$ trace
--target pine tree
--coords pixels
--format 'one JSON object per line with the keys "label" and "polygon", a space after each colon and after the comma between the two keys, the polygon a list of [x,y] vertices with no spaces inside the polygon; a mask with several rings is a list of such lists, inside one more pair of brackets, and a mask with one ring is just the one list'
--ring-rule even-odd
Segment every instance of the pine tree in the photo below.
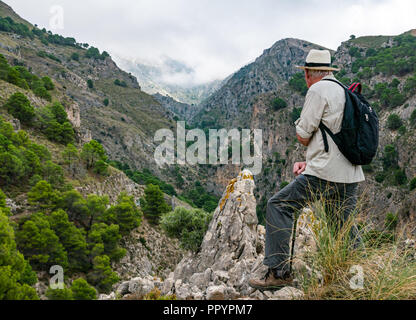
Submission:
{"label": "pine tree", "polygon": [[29,124],[32,120],[34,118],[35,114],[33,106],[31,106],[30,102],[25,95],[19,92],[16,92],[8,99],[5,105],[9,113],[18,119],[23,123]]}
{"label": "pine tree", "polygon": [[145,216],[150,222],[157,225],[162,214],[170,211],[171,207],[165,202],[163,194],[159,186],[150,184],[146,187],[145,191],[145,204],[143,208],[143,212]]}
{"label": "pine tree", "polygon": [[6,214],[4,213],[2,208],[0,208],[0,233],[1,237],[0,246],[0,300],[37,300],[39,299],[34,288],[30,287],[37,280],[35,275],[21,253],[17,250],[14,231]]}
{"label": "pine tree", "polygon": [[74,280],[71,286],[72,298],[75,300],[96,300],[97,298],[97,292],[94,288],[94,287],[90,286],[86,280],[82,278],[77,278],[79,279]]}

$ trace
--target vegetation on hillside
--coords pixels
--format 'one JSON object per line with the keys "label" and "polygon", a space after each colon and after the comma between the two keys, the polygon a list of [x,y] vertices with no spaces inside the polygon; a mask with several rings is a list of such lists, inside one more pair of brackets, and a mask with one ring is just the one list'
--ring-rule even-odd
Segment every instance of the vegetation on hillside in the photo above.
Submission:
{"label": "vegetation on hillside", "polygon": [[46,76],[42,78],[40,78],[26,69],[25,67],[19,65],[14,67],[10,66],[8,62],[3,55],[0,54],[0,79],[6,81],[26,90],[32,90],[35,95],[39,97],[48,101],[52,101],[52,95],[48,92],[54,90],[55,86],[50,78]]}
{"label": "vegetation on hillside", "polygon": [[[66,168],[52,161],[51,152],[43,145],[34,143],[29,137],[28,133],[22,130],[15,132],[11,124],[0,118],[0,186],[7,192],[27,192],[27,206],[23,215],[13,225],[9,220],[10,210],[5,208],[4,193],[0,190],[0,228],[4,229],[9,240],[5,242],[10,257],[0,262],[8,282],[1,285],[0,297],[6,299],[37,299],[36,293],[31,287],[37,280],[32,270],[48,272],[52,265],[62,265],[67,276],[79,272],[86,274],[86,279],[101,292],[107,292],[118,279],[117,275],[111,270],[111,262],[120,260],[126,252],[120,246],[121,237],[140,225],[142,213],[136,206],[133,198],[125,194],[120,194],[115,205],[109,207],[109,200],[107,196],[90,195],[85,198],[66,181],[64,173]],[[6,103],[5,109],[26,123],[29,118],[41,113],[40,128],[50,140],[61,142],[73,141],[73,130],[69,136],[72,138],[66,141],[56,137],[66,137],[58,131],[52,135],[49,131],[58,125],[69,123],[64,108],[57,103],[47,107],[34,110],[24,95],[16,92]],[[64,149],[63,156],[66,166],[70,167],[76,161],[86,169],[97,173],[97,164],[101,161],[107,166],[105,152],[101,145],[94,140],[84,145],[81,153],[71,143]],[[71,287],[71,297],[75,299],[96,298],[95,289],[91,289],[85,280],[75,280]],[[63,295],[69,297],[67,290],[54,292],[51,288],[47,294],[55,298]],[[32,126],[29,120],[27,125]]]}
{"label": "vegetation on hillside", "polygon": [[160,223],[163,229],[171,236],[180,239],[182,248],[196,252],[200,247],[212,217],[212,213],[208,213],[200,209],[189,210],[185,208],[179,207],[174,210],[163,215]]}

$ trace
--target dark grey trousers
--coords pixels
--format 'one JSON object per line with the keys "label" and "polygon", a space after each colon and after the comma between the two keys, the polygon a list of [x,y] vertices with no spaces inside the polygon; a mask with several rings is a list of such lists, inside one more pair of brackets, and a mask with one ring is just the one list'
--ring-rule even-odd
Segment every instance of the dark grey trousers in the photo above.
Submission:
{"label": "dark grey trousers", "polygon": [[[267,203],[266,222],[266,232],[265,255],[264,264],[270,268],[282,273],[290,272],[291,265],[290,242],[292,235],[295,236],[295,222],[302,208],[309,202],[316,200],[325,199],[326,203],[329,203],[327,215],[332,213],[335,217],[329,217],[340,229],[343,224],[355,210],[357,199],[357,183],[351,184],[335,183],[326,181],[313,176],[305,175],[299,175],[296,179],[271,198]],[[355,246],[362,242],[357,229],[355,225],[351,231],[351,237],[355,242]]]}

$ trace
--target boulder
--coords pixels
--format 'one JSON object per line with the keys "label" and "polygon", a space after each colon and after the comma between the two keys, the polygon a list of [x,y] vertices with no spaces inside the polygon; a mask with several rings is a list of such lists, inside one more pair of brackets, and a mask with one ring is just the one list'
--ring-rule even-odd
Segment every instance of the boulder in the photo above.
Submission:
{"label": "boulder", "polygon": [[144,278],[137,277],[129,281],[128,288],[129,293],[135,294],[137,296],[143,296],[147,294],[155,288],[154,282],[152,280]]}

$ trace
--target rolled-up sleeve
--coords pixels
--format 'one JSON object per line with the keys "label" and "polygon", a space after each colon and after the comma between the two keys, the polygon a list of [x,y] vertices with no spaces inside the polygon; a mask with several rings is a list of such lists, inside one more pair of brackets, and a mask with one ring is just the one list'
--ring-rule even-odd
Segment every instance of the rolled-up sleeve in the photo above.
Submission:
{"label": "rolled-up sleeve", "polygon": [[302,110],[300,118],[295,122],[296,127],[296,131],[299,136],[304,139],[310,139],[314,133],[319,127],[323,114],[326,104],[326,100],[322,98],[318,92],[311,90],[309,90],[306,96],[304,106]]}

